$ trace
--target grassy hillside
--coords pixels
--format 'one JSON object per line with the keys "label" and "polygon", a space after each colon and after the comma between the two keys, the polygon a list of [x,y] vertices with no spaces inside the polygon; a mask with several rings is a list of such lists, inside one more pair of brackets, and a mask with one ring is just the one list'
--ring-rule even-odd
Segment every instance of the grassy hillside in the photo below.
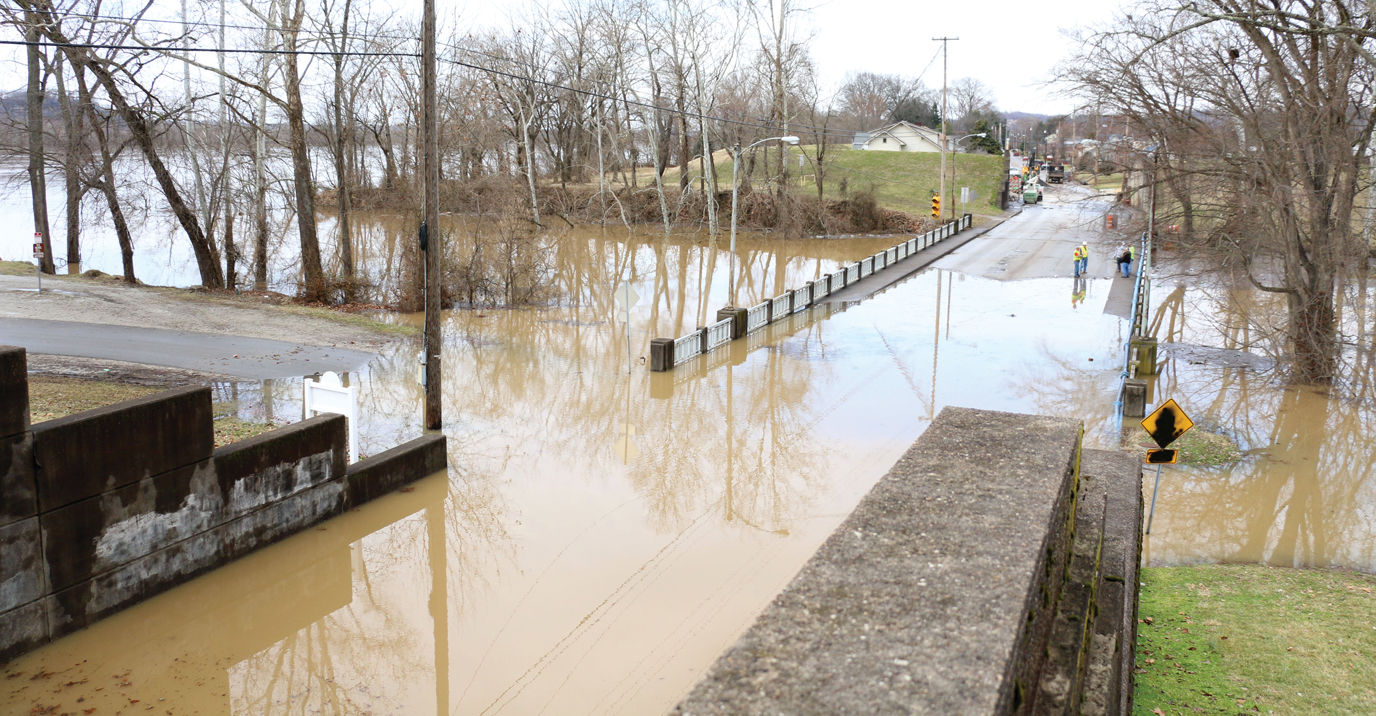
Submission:
{"label": "grassy hillside", "polygon": [[[930,208],[930,198],[939,190],[940,154],[852,150],[847,144],[829,147],[825,159],[824,186],[827,199],[842,199],[842,182],[848,195],[872,190],[880,206],[917,215],[926,215]],[[1003,157],[978,154],[959,154],[948,157],[947,206],[959,210],[959,186],[969,186],[973,196],[966,209],[973,213],[994,213],[1003,170]],[[790,184],[794,191],[815,194],[814,146],[789,147]],[[715,153],[718,182],[723,191],[731,189],[732,167],[730,156],[724,150]],[[761,148],[756,148],[757,163],[752,177],[757,188],[769,173]],[[665,185],[677,186],[678,169],[672,168],[665,172]],[[773,166],[778,146],[770,146],[769,164]],[[746,171],[746,158],[742,157],[742,182]],[[799,154],[807,154],[800,169]],[[701,176],[694,170],[692,177]]]}

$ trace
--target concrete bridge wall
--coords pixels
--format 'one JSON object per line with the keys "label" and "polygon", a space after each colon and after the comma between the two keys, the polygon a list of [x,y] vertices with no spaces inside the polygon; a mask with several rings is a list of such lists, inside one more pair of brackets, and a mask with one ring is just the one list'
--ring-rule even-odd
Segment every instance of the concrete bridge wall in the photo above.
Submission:
{"label": "concrete bridge wall", "polygon": [[446,466],[445,439],[441,434],[423,437],[351,466],[346,465],[346,423],[341,415],[323,415],[214,450],[209,388],[182,388],[30,426],[25,351],[0,346],[0,507],[0,662],[73,631],[222,564]]}
{"label": "concrete bridge wall", "polygon": [[682,714],[795,713],[925,713],[948,714],[1055,713],[1130,713],[1141,516],[1140,464],[1125,453],[1081,450],[1082,424],[1071,420],[947,407],[736,643],[723,654],[674,712]]}

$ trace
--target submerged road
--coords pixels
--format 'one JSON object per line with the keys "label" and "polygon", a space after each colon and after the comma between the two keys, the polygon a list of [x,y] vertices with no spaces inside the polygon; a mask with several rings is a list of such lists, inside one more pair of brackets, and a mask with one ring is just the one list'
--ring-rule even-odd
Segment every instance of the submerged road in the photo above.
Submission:
{"label": "submerged road", "polygon": [[362,367],[373,357],[372,353],[335,347],[324,347],[267,339],[92,323],[0,317],[0,344],[22,346],[30,353],[83,357],[180,368],[247,379],[300,377],[326,371],[348,371]]}
{"label": "submerged road", "polygon": [[[443,402],[452,471],[375,502],[88,627],[10,665],[9,701],[25,709],[117,711],[135,700],[179,712],[262,713],[293,711],[476,714],[665,714],[746,629],[945,405],[1082,418],[1090,441],[1111,432],[1107,394],[1117,386],[1122,321],[1098,310],[1111,279],[1071,280],[1070,245],[1083,236],[1095,250],[1090,273],[1106,277],[1108,248],[1080,187],[1053,187],[1044,206],[1034,206],[864,301],[800,312],[717,355],[658,377],[628,363],[627,340],[640,352],[654,336],[683,334],[724,304],[730,280],[724,249],[694,242],[569,241],[586,300],[506,311],[452,311],[445,318]],[[417,342],[400,341],[381,349],[358,386],[360,450],[373,455],[420,430]],[[742,255],[758,287],[795,286],[879,249],[871,238],[835,245],[852,253],[823,260],[797,258],[801,241],[759,238]],[[297,388],[237,384],[240,415],[254,420],[301,413]],[[612,301],[618,266],[641,298],[628,308]],[[256,336],[320,342],[289,329]],[[144,325],[200,330],[161,315]],[[211,326],[225,309],[215,303],[200,320]],[[39,673],[62,674],[60,694]],[[38,299],[26,294],[11,316]]]}
{"label": "submerged road", "polygon": [[1091,252],[1088,278],[1110,278],[1116,268],[1111,254],[1116,243],[1100,238],[1104,213],[1109,209],[1108,200],[1097,197],[1088,187],[1069,184],[1046,187],[1044,202],[1024,207],[1021,213],[970,242],[967,246],[935,263],[936,268],[1001,280],[1072,277],[1072,251],[1082,240],[1088,241]]}

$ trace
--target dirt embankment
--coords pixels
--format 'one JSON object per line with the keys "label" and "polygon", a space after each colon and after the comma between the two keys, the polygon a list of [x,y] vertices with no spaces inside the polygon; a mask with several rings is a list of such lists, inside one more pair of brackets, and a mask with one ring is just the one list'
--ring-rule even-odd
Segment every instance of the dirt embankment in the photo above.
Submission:
{"label": "dirt embankment", "polygon": [[[773,230],[810,235],[920,233],[936,225],[929,219],[879,207],[873,195],[862,192],[843,200],[819,201],[816,197],[790,193],[781,196],[743,186],[738,198],[738,226],[748,230]],[[674,224],[708,222],[707,194],[700,191],[680,191],[677,186],[666,187],[665,208],[653,186],[611,188],[603,194],[597,186],[573,185],[538,185],[536,195],[542,216],[559,216],[570,222],[626,221],[633,224],[658,224],[666,207]],[[492,177],[466,182],[441,182],[440,211],[467,214],[526,211],[529,204],[529,187],[511,178]],[[409,188],[360,188],[351,193],[354,208],[369,210],[393,210],[403,207],[419,207],[419,192]],[[722,221],[729,220],[730,190],[718,192],[717,204],[723,212]],[[324,190],[316,198],[320,206],[333,205],[337,200],[334,190]]]}

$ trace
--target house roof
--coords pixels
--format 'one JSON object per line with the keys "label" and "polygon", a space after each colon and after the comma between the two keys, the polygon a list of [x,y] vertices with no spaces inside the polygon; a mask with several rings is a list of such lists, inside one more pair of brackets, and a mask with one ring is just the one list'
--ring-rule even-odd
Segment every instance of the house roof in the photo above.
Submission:
{"label": "house roof", "polygon": [[898,128],[903,127],[908,129],[935,147],[940,147],[939,134],[933,129],[905,121],[899,121],[884,126],[870,133],[870,141],[882,135],[892,137],[903,146],[908,145],[892,132]]}
{"label": "house roof", "polygon": [[939,134],[936,130],[906,121],[899,121],[884,126],[872,132],[872,134],[877,134],[883,132],[888,132],[893,129],[899,127],[906,127],[922,135],[938,136]]}
{"label": "house roof", "polygon": [[890,132],[888,128],[883,128],[874,132],[870,133],[869,138],[865,143],[868,144],[869,142],[882,136],[893,138],[900,146],[906,146],[906,142],[904,142],[896,135]]}

